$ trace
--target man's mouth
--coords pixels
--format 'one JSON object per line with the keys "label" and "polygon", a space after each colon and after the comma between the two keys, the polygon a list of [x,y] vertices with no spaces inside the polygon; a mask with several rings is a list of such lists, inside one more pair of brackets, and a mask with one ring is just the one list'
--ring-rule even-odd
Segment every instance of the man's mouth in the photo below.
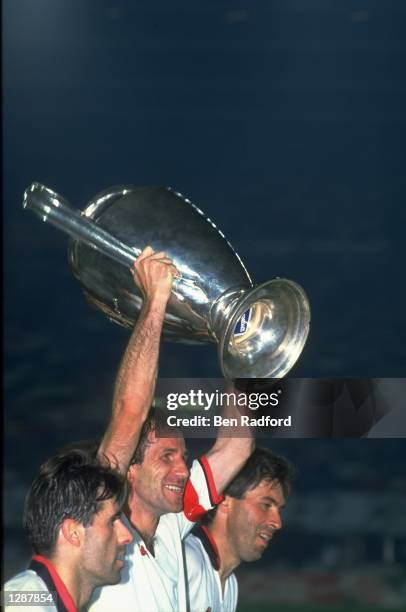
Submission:
{"label": "man's mouth", "polygon": [[125,560],[126,551],[124,550],[120,551],[119,551],[117,555],[115,560],[121,562],[124,566]]}
{"label": "man's mouth", "polygon": [[166,483],[165,488],[169,490],[177,495],[183,495],[184,489],[184,485],[167,484]]}
{"label": "man's mouth", "polygon": [[266,546],[268,545],[271,538],[273,537],[273,533],[266,531],[262,531],[258,533],[258,535],[259,537]]}

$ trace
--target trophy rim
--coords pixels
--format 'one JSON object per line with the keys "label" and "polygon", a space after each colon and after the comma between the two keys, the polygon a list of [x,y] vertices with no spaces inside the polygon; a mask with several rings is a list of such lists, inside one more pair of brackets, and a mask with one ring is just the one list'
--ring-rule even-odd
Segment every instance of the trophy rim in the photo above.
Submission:
{"label": "trophy rim", "polygon": [[[254,287],[240,299],[234,311],[228,320],[218,347],[218,353],[221,369],[226,379],[230,380],[238,378],[283,378],[291,369],[297,361],[303,350],[309,334],[311,317],[309,300],[303,288],[297,283],[291,280],[277,277]],[[274,359],[270,359],[270,367],[260,372],[253,372],[254,363],[248,364],[244,373],[242,366],[237,372],[235,367],[229,365],[227,358],[232,335],[239,320],[255,303],[268,298],[267,294],[278,286],[286,291],[290,291],[296,299],[294,306],[295,323],[292,335],[288,343],[289,350],[285,350],[286,355],[285,359],[278,359],[273,366]],[[241,357],[241,365],[245,358]]]}

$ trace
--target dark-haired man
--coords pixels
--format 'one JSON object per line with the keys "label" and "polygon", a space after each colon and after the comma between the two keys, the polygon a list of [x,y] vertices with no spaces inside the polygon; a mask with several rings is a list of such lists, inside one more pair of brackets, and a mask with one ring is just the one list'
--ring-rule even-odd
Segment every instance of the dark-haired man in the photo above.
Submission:
{"label": "dark-haired man", "polygon": [[124,563],[125,546],[133,540],[131,534],[121,519],[121,507],[125,493],[125,482],[120,474],[106,465],[101,465],[85,451],[70,449],[57,454],[43,464],[27,495],[24,510],[24,525],[35,554],[27,570],[17,575],[5,584],[5,610],[23,609],[65,612],[75,612],[86,604],[96,586],[118,583]]}
{"label": "dark-haired man", "polygon": [[144,297],[142,310],[124,355],[116,381],[112,418],[100,448],[101,453],[113,458],[127,476],[129,491],[126,513],[126,523],[134,538],[127,550],[127,563],[120,584],[96,590],[91,607],[92,612],[135,612],[183,612],[187,609],[185,576],[182,541],[197,519],[221,500],[220,493],[242,466],[252,451],[253,445],[251,438],[218,438],[212,449],[203,457],[193,463],[190,474],[185,461],[185,443],[182,435],[157,434],[159,429],[159,413],[153,412],[148,416],[154,393],[160,339],[164,317],[174,278],[178,272],[163,252],[156,253],[148,246],[134,263],[134,278]]}
{"label": "dark-haired man", "polygon": [[223,501],[203,519],[202,524],[195,527],[184,543],[186,560],[188,598],[190,612],[234,612],[237,606],[238,586],[233,570],[244,561],[248,562],[258,560],[266,549],[275,532],[283,526],[280,514],[290,490],[290,485],[293,473],[290,464],[283,458],[266,449],[257,448],[242,469],[225,490]]}

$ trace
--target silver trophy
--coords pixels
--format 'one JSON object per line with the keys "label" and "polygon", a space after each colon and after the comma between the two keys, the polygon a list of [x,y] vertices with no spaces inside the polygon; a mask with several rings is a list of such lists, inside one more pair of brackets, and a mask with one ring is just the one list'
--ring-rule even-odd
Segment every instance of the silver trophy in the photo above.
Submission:
{"label": "silver trophy", "polygon": [[190,201],[170,188],[119,186],[101,192],[91,200],[83,211],[73,209],[65,199],[41,184],[34,183],[25,191],[23,206],[36,212],[41,218],[70,234],[69,260],[72,271],[81,284],[87,300],[114,321],[126,327],[133,327],[141,308],[142,298],[129,271],[142,249],[149,244],[156,251],[163,250],[173,261],[181,276],[174,283],[165,318],[163,336],[171,340],[186,342],[217,342],[220,367],[226,379],[283,377],[292,367],[301,353],[309,331],[310,313],[308,300],[302,288],[293,281],[277,278],[255,286],[239,256],[212,221]]}

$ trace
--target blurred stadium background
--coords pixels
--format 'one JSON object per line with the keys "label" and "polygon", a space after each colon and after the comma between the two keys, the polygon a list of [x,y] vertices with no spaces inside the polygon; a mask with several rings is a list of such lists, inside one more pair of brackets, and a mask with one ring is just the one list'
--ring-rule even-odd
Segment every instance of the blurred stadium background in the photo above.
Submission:
{"label": "blurred stadium background", "polygon": [[[196,2],[152,0],[3,0],[3,196],[5,355],[4,577],[20,569],[30,555],[20,528],[23,496],[41,461],[64,443],[101,434],[108,417],[113,380],[128,334],[88,307],[66,263],[66,238],[21,210],[22,192],[34,180],[46,183],[81,209],[89,198],[108,186],[122,183],[170,185],[192,199],[217,223],[241,256],[256,282],[279,276],[295,279],[307,289],[312,307],[313,325],[307,346],[292,375],[302,377],[401,377],[406,363],[404,259],[406,102],[404,68],[406,63],[405,4],[402,0],[271,0]],[[290,610],[406,609],[405,448],[404,440],[308,440],[264,441],[296,462],[301,474],[286,513],[285,526],[261,563],[240,568],[241,611]],[[220,376],[214,347],[164,345],[161,350],[162,377]],[[198,452],[198,440],[190,444]]]}

